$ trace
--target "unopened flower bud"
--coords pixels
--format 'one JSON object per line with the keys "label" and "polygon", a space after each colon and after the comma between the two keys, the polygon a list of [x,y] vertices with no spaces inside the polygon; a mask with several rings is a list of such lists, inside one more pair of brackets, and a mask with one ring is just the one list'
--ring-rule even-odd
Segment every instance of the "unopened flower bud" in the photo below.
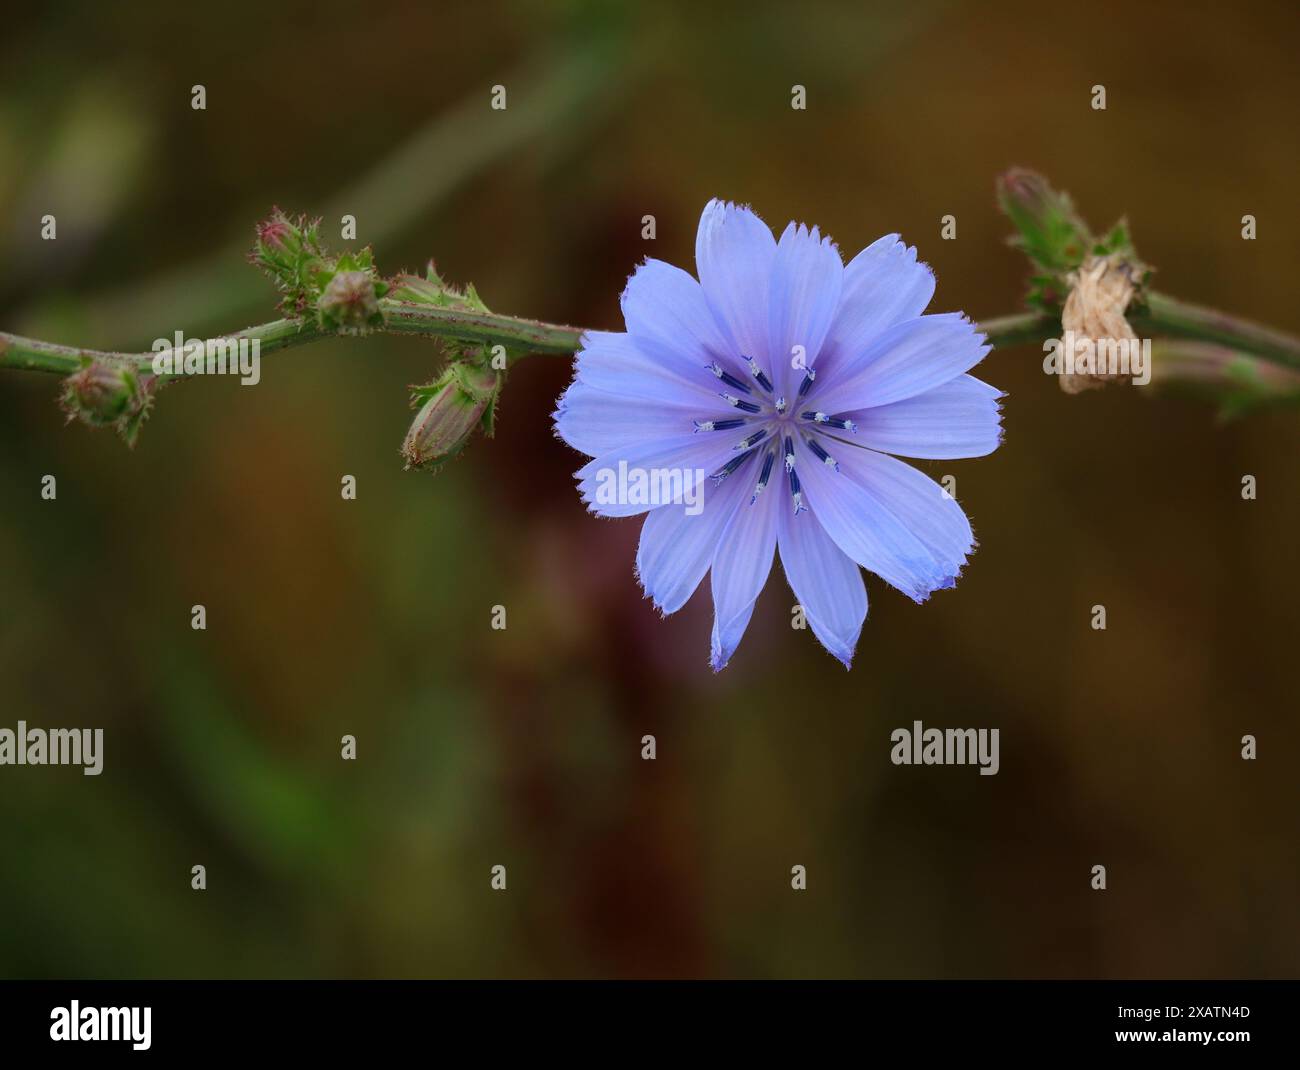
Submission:
{"label": "unopened flower bud", "polygon": [[1004,210],[1018,225],[1027,224],[1040,229],[1050,222],[1052,216],[1059,208],[1064,195],[1056,193],[1043,176],[1023,168],[1011,168],[997,178],[998,198]]}
{"label": "unopened flower bud", "polygon": [[311,220],[301,215],[293,219],[276,207],[268,218],[257,224],[255,244],[248,257],[273,280],[282,294],[281,308],[288,315],[296,317],[305,315],[317,292],[312,288],[312,280],[324,263],[325,253],[319,239],[319,220]]}
{"label": "unopened flower bud", "polygon": [[1023,250],[1034,266],[1035,278],[1029,301],[1044,310],[1058,313],[1066,292],[1065,275],[1080,265],[1092,242],[1088,228],[1078,215],[1068,194],[1053,189],[1040,174],[1021,168],[1011,168],[997,179],[997,195],[1000,206],[1017,229],[1011,243]]}
{"label": "unopened flower bud", "polygon": [[327,283],[317,305],[323,327],[330,329],[352,328],[356,329],[382,325],[383,317],[379,307],[379,300],[371,274],[365,270],[339,271]]}
{"label": "unopened flower bud", "polygon": [[277,252],[286,250],[288,242],[292,235],[292,228],[285,218],[281,216],[275,216],[257,225],[257,240],[271,250]]}
{"label": "unopened flower bud", "polygon": [[[305,215],[291,218],[277,207],[273,209],[271,215],[256,225],[257,239],[249,259],[261,264],[272,276],[293,276],[309,261],[321,257],[323,253],[319,239],[319,220],[309,220]],[[296,281],[291,277],[285,277],[279,281]]]}
{"label": "unopened flower bud", "polygon": [[62,404],[71,416],[93,425],[103,425],[112,423],[121,417],[137,399],[139,392],[138,376],[131,369],[96,361],[66,378]]}
{"label": "unopened flower bud", "polygon": [[401,449],[409,467],[419,467],[448,459],[460,451],[478,427],[482,426],[486,433],[491,434],[500,377],[491,367],[455,362],[433,383],[416,391],[412,399],[420,408]]}
{"label": "unopened flower bud", "polygon": [[61,403],[70,420],[77,419],[93,427],[114,425],[129,444],[133,444],[138,431],[146,416],[152,401],[153,377],[141,375],[127,365],[95,360],[65,379]]}

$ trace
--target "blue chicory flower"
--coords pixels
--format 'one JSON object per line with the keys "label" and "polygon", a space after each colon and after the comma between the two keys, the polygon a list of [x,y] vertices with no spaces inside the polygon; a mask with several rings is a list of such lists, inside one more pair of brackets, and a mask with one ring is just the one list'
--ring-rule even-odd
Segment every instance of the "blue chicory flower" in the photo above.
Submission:
{"label": "blue chicory flower", "polygon": [[1001,441],[999,391],[966,373],[990,351],[982,334],[961,314],[923,314],[936,285],[932,271],[895,234],[882,237],[844,266],[833,242],[792,222],[778,240],[749,208],[713,200],[704,209],[695,242],[698,277],[651,258],[632,275],[620,300],[627,331],[585,333],[575,364],[575,377],[554,414],[557,435],[593,460],[576,473],[582,498],[595,514],[614,517],[646,513],[636,563],[641,585],[664,615],[681,608],[710,571],[715,614],[710,662],[715,672],[725,666],[741,640],[777,552],[806,620],[824,647],[849,668],[868,606],[861,565],[918,602],[954,583],[975,543],[964,511],[935,481],[890,454],[935,459],[983,456]]}

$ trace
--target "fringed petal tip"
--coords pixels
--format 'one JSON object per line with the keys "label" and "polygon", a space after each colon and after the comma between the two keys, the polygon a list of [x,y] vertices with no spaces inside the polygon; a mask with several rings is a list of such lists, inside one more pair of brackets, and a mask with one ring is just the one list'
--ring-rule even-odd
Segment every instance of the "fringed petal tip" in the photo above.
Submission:
{"label": "fringed petal tip", "polygon": [[853,660],[856,652],[854,646],[847,646],[837,643],[833,644],[828,642],[826,638],[821,635],[816,635],[818,645],[836,661],[844,667],[846,671],[851,671]]}
{"label": "fringed petal tip", "polygon": [[619,296],[620,309],[623,310],[629,295],[629,291],[639,275],[648,269],[665,268],[675,270],[674,266],[655,257],[645,256],[637,263],[627,277],[623,288]]}
{"label": "fringed petal tip", "polygon": [[666,619],[674,610],[667,610],[663,601],[649,589],[638,562],[634,567],[634,577],[636,582],[641,589],[643,600],[648,600],[661,619]]}
{"label": "fringed petal tip", "polygon": [[927,262],[919,259],[918,247],[908,244],[897,232],[882,236],[869,246],[868,250],[878,250],[883,256],[892,260],[888,267],[895,268],[908,268],[914,266],[920,267],[933,278],[933,270]]}
{"label": "fringed petal tip", "polygon": [[930,266],[927,261],[921,260],[916,246],[909,245],[900,238],[899,245],[902,250],[901,257],[908,266],[914,265],[919,267],[933,276],[933,270]]}
{"label": "fringed petal tip", "polygon": [[[937,580],[933,585],[928,587],[920,586],[904,593],[918,605],[925,604],[937,592],[955,588],[968,560],[964,559],[954,572]],[[973,552],[975,548],[973,544],[970,552]]]}
{"label": "fringed petal tip", "polygon": [[744,213],[762,222],[762,217],[755,211],[749,203],[714,197],[706,205],[701,216],[701,224],[720,213],[724,218],[728,214],[735,212]]}
{"label": "fringed petal tip", "polygon": [[791,221],[781,236],[781,242],[787,242],[791,240],[804,241],[809,241],[826,249],[833,250],[839,260],[843,263],[843,257],[837,243],[832,237],[821,233],[819,227],[815,225],[811,227],[803,223]]}
{"label": "fringed petal tip", "polygon": [[556,409],[550,414],[551,426],[551,432],[554,438],[570,446],[559,425],[561,420],[565,414],[565,410],[562,403],[557,405]]}

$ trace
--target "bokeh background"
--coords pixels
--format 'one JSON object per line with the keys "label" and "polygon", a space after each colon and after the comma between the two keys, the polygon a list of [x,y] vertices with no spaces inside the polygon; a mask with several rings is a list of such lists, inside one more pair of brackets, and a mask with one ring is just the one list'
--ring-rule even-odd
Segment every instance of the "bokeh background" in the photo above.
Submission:
{"label": "bokeh background", "polygon": [[[706,666],[711,610],[706,586],[680,615],[660,620],[632,576],[639,522],[588,517],[571,484],[580,458],[552,436],[548,417],[570,362],[537,356],[512,371],[498,431],[434,478],[401,470],[408,384],[428,380],[440,359],[429,341],[374,336],[268,355],[258,389],[207,380],[165,391],[134,453],[109,434],[62,424],[51,377],[7,372],[0,383],[0,723],[105,729],[106,771],[0,767],[0,972],[7,976],[500,976],[1295,977],[1300,959],[1296,690],[1299,413],[1269,408],[1225,424],[1208,405],[1129,388],[1064,397],[1032,348],[994,352],[980,374],[1006,391],[1006,444],[988,459],[922,464],[934,476],[952,473],[982,544],[958,587],[919,607],[870,578],[871,610],[851,674],[790,625],[791,596],[777,567],[738,655],[717,677]],[[141,349],[172,331],[217,332],[272,318],[271,288],[241,257],[271,204],[324,216],[329,236],[349,212],[386,272],[436,262],[502,312],[615,328],[623,281],[646,254],[691,267],[697,214],[712,195],[747,201],[778,228],[791,218],[821,224],[847,253],[898,230],[938,272],[936,308],[989,317],[1018,309],[1026,270],[993,203],[994,176],[1014,163],[1044,171],[1098,228],[1125,213],[1162,290],[1299,332],[1295,5],[1096,4],[1076,18],[1033,4],[250,4],[26,7],[7,13],[0,60],[0,324],[58,342]],[[1001,772],[891,766],[889,731],[912,723],[1001,729]],[[493,864],[508,866],[508,892],[489,891]],[[357,735],[359,760],[340,761],[342,734]],[[1242,214],[1258,216],[1259,240],[1240,240]],[[44,213],[58,216],[58,241],[39,240]],[[1259,738],[1259,760],[1240,759],[1242,734]],[[207,866],[208,891],[190,891],[193,864]],[[808,891],[790,890],[793,864],[808,867]],[[507,111],[487,107],[495,83],[507,85]],[[58,476],[57,502],[38,496],[45,473]],[[190,630],[192,604],[207,606],[207,631]],[[958,217],[958,240],[939,240],[944,214]],[[341,475],[357,476],[358,500],[340,499]],[[1258,501],[1241,500],[1242,475],[1258,477]],[[639,759],[645,733],[658,737],[657,761]],[[640,239],[642,215],[657,216],[658,240]],[[207,111],[190,109],[192,84],[206,85]],[[1101,863],[1110,887],[1092,892],[1089,868]],[[1095,603],[1108,608],[1106,632],[1088,626]],[[508,607],[508,629],[489,628],[494,604]],[[1095,83],[1107,85],[1107,111],[1089,107]],[[793,84],[807,87],[807,111],[790,109]]]}

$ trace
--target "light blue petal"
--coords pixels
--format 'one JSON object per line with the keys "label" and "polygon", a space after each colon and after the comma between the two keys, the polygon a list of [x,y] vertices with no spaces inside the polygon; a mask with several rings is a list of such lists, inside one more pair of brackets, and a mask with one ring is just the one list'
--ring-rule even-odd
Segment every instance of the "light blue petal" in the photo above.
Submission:
{"label": "light blue petal", "polygon": [[791,223],[782,235],[777,247],[771,283],[769,315],[770,359],[775,366],[769,374],[778,391],[792,401],[805,372],[792,366],[797,356],[793,348],[800,345],[804,362],[810,367],[814,366],[839,305],[843,279],[843,267],[837,248],[829,238],[823,239],[815,227],[810,231],[804,226]]}
{"label": "light blue petal", "polygon": [[645,473],[647,486],[659,484],[659,475],[664,472],[674,480],[668,487],[684,500],[695,493],[704,481],[735,455],[734,440],[725,433],[714,433],[671,437],[609,451],[596,457],[576,472],[580,496],[591,512],[604,517],[631,516],[646,512],[668,502],[631,500],[617,492],[630,486],[637,473]]}
{"label": "light blue petal", "polygon": [[578,379],[597,389],[643,398],[647,402],[661,402],[669,404],[698,403],[709,410],[726,407],[717,395],[716,380],[707,375],[701,382],[697,369],[691,369],[689,377],[684,377],[672,368],[654,359],[642,350],[628,334],[621,332],[588,331],[584,334],[575,361],[575,372]]}
{"label": "light blue petal", "polygon": [[777,244],[768,226],[748,208],[714,199],[705,208],[697,230],[696,261],[700,282],[710,307],[732,346],[732,356],[753,356],[765,366],[769,363],[768,317],[769,295]]}
{"label": "light blue petal", "polygon": [[711,634],[710,653],[710,666],[714,672],[720,672],[728,664],[747,628],[753,613],[756,602],[750,602],[743,610],[732,618],[724,633],[721,620],[716,614]]}
{"label": "light blue petal", "polygon": [[808,504],[830,536],[849,557],[920,603],[935,590],[952,586],[974,543],[969,524],[959,506],[935,482],[899,460],[864,448],[823,438],[823,443],[841,468],[838,472],[821,463],[801,441],[796,447],[798,469]]}
{"label": "light blue petal", "polygon": [[917,260],[916,250],[900,241],[897,235],[886,235],[859,253],[845,268],[840,304],[817,364],[819,375],[831,376],[849,358],[866,350],[878,335],[898,322],[920,316],[931,301],[935,287],[935,279],[931,268]]}
{"label": "light blue petal", "polygon": [[[789,501],[781,493],[780,464],[774,468],[768,487],[751,506],[748,496],[733,513],[716,546],[711,569],[711,582],[715,612],[710,664],[718,672],[727,664],[743,636],[752,615],[754,604],[771,571],[776,543],[777,514],[779,507]],[[752,463],[746,465],[744,486],[752,496],[759,469]],[[738,472],[726,482],[743,474]]]}
{"label": "light blue petal", "polygon": [[923,316],[895,324],[876,337],[860,354],[842,363],[833,375],[819,375],[807,398],[808,406],[833,414],[888,404],[916,396],[952,380],[978,363],[991,349],[972,324],[958,313]]}
{"label": "light blue petal", "polygon": [[[890,456],[865,449],[848,449],[841,464],[846,474],[863,485],[930,550],[948,581],[954,581],[973,549],[975,542],[969,521],[960,505],[935,481],[911,465]],[[951,582],[944,582],[935,587],[952,586]]]}
{"label": "light blue petal", "polygon": [[674,613],[687,602],[708,570],[722,533],[735,510],[747,507],[750,481],[753,477],[753,462],[749,461],[719,485],[707,480],[703,487],[702,511],[693,516],[686,505],[670,505],[652,510],[643,524],[636,561],[637,575],[647,595],[664,615]]}
{"label": "light blue petal", "polygon": [[656,363],[686,380],[707,387],[716,382],[705,368],[712,360],[734,365],[729,355],[730,349],[720,330],[699,283],[687,272],[659,260],[647,259],[629,280],[621,299],[627,331],[639,349]]}
{"label": "light blue petal", "polygon": [[778,537],[780,557],[789,583],[809,625],[823,646],[849,669],[868,608],[866,588],[858,564],[842,551],[825,531],[810,508],[796,515],[792,509],[779,509]]}
{"label": "light blue petal", "polygon": [[698,406],[649,402],[637,397],[611,393],[593,388],[580,381],[575,381],[562,396],[553,415],[555,431],[560,438],[575,449],[592,456],[644,444],[649,440],[671,438],[694,432],[694,421],[702,412]]}
{"label": "light blue petal", "polygon": [[948,459],[984,456],[994,451],[1002,440],[1000,399],[1004,394],[966,373],[949,382],[903,401],[847,413],[858,426],[852,440],[863,446],[888,453],[917,458]]}

